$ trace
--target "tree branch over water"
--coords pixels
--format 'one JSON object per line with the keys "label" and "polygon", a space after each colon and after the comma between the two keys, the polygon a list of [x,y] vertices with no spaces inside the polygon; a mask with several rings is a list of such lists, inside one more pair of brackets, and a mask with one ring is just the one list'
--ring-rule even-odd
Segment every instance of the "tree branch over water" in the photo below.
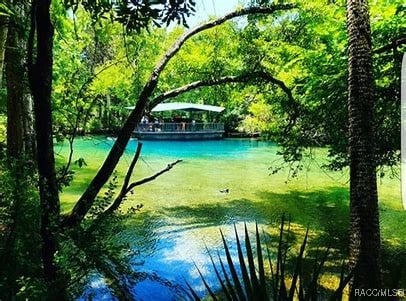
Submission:
{"label": "tree branch over water", "polygon": [[158,177],[165,173],[169,171],[177,164],[184,161],[179,159],[174,162],[167,165],[167,167],[158,172],[151,176],[135,182],[131,183],[127,188],[126,193],[128,193],[137,186],[139,186],[145,184],[154,180]]}
{"label": "tree branch over water", "polygon": [[141,143],[138,144],[137,152],[127,172],[124,183],[120,192],[120,193],[115,200],[112,205],[103,212],[102,215],[105,216],[116,211],[125,199],[128,193],[129,193],[136,187],[145,184],[154,180],[165,173],[170,171],[175,165],[184,161],[182,160],[177,160],[172,163],[168,164],[166,168],[163,169],[151,176],[142,179],[135,182],[129,183],[134,168],[139,157],[139,152]]}
{"label": "tree branch over water", "polygon": [[203,31],[220,25],[234,18],[254,14],[271,14],[278,11],[290,10],[296,6],[292,4],[275,4],[268,7],[253,7],[241,9],[228,14],[222,17],[198,26],[182,35],[164,55],[160,61],[155,66],[147,82],[141,92],[135,107],[129,116],[118,135],[117,139],[103,164],[91,182],[86,190],[77,202],[69,215],[65,217],[62,223],[62,227],[73,227],[79,225],[93,204],[97,195],[105,183],[107,182],[119,161],[131,136],[132,133],[140,121],[143,114],[148,104],[150,98],[158,84],[159,78],[165,67],[181,48],[186,41],[197,34]]}
{"label": "tree branch over water", "polygon": [[119,208],[122,203],[125,199],[128,193],[129,193],[136,187],[145,184],[154,180],[165,173],[169,171],[177,164],[184,160],[177,160],[174,162],[167,165],[167,167],[154,174],[153,175],[131,183],[130,182],[132,174],[140,156],[142,147],[142,143],[139,142],[134,156],[130,165],[128,169],[120,192],[112,204],[105,211],[101,213],[93,223],[93,225],[97,226],[98,222]]}
{"label": "tree branch over water", "polygon": [[128,186],[136,164],[138,161],[141,151],[142,147],[142,143],[138,142],[136,152],[132,161],[129,167],[123,183],[122,188],[119,194],[111,206],[107,209],[106,209],[104,213],[107,214],[111,213],[117,209],[118,209],[128,192],[127,193]]}
{"label": "tree branch over water", "polygon": [[188,84],[174,89],[159,95],[151,100],[149,108],[152,108],[161,102],[167,99],[172,98],[195,89],[212,86],[224,84],[235,83],[248,83],[260,80],[262,81],[271,83],[276,85],[284,91],[288,97],[290,102],[294,103],[295,101],[293,97],[291,89],[289,89],[283,81],[277,79],[270,74],[264,71],[255,71],[251,72],[247,72],[239,75],[233,75],[210,79],[197,81]]}

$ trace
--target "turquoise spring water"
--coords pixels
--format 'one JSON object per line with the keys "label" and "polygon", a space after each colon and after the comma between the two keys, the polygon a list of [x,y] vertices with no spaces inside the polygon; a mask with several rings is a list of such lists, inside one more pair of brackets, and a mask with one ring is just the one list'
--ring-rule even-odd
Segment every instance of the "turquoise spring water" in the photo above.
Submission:
{"label": "turquoise spring water", "polygon": [[[194,141],[141,141],[143,145],[142,154],[147,157],[162,157],[191,158],[209,158],[213,159],[218,158],[234,158],[240,156],[246,156],[259,151],[268,152],[277,149],[274,143],[251,139],[224,139],[222,140]],[[75,149],[77,153],[84,155],[91,153],[100,155],[107,154],[114,142],[114,138],[98,137],[78,139],[75,142]],[[138,141],[134,139],[131,139],[126,149],[126,153],[130,154],[134,152]],[[55,149],[60,152],[66,151],[67,144],[59,144]]]}
{"label": "turquoise spring water", "polygon": [[[239,194],[237,187],[239,182],[254,171],[266,179],[269,160],[275,157],[276,147],[273,143],[247,139],[226,139],[213,141],[143,141],[142,156],[140,163],[141,174],[151,174],[173,160],[182,159],[183,163],[165,176],[152,183],[152,187],[142,189],[139,194],[159,196],[158,200],[146,201],[145,210],[138,217],[137,222],[130,226],[127,235],[132,235],[133,269],[139,274],[133,285],[132,292],[137,300],[180,300],[187,298],[185,280],[203,297],[206,293],[196,268],[195,263],[214,287],[218,287],[205,247],[215,252],[221,245],[219,230],[221,228],[233,246],[232,224],[235,224],[242,234],[244,221],[254,230],[254,224],[249,217],[249,212],[239,209],[215,208],[217,202],[224,203],[230,201]],[[84,157],[91,167],[94,162],[100,163],[111,147],[114,140],[101,137],[95,139],[80,139],[75,142],[75,157]],[[85,291],[79,300],[85,300],[91,297],[98,300],[109,300],[113,298],[102,278],[95,274],[90,280]],[[128,164],[136,148],[137,140],[131,140],[124,155],[124,168]],[[56,148],[61,155],[66,154],[66,145],[60,145]],[[231,191],[227,193],[219,191],[227,187]],[[186,187],[186,192],[178,192]],[[252,165],[251,171],[247,167]],[[232,249],[234,256],[236,250]],[[208,218],[203,217],[207,214]]]}
{"label": "turquoise spring water", "polygon": [[[154,181],[137,188],[123,206],[127,207],[143,204],[142,210],[129,222],[125,237],[130,237],[132,267],[138,276],[131,280],[132,293],[136,300],[185,300],[185,280],[204,298],[206,291],[197,271],[196,265],[215,288],[219,288],[205,247],[213,254],[222,249],[219,228],[223,231],[231,246],[231,253],[236,253],[233,225],[237,227],[239,233],[243,233],[244,222],[252,235],[257,221],[261,229],[268,230],[278,224],[282,213],[288,212],[297,226],[303,228],[309,225],[325,233],[335,242],[345,242],[345,233],[337,233],[337,229],[343,229],[348,215],[348,172],[327,172],[320,168],[326,157],[326,149],[315,150],[315,157],[320,157],[306,163],[298,178],[288,181],[288,174],[286,170],[272,176],[269,168],[278,166],[282,161],[277,154],[278,148],[274,143],[245,139],[226,139],[214,141],[144,141],[141,157],[134,172],[133,180],[138,180],[156,173],[175,160],[182,159],[181,163]],[[71,186],[66,189],[62,197],[63,208],[68,209],[83,191],[105,158],[114,141],[105,137],[93,137],[89,139],[78,139],[75,143],[74,160],[83,156],[88,165],[81,168],[74,166],[76,176]],[[85,290],[79,300],[112,300],[112,295],[103,279],[97,274],[89,279]],[[130,162],[135,151],[137,141],[131,140],[117,169],[119,174],[123,175]],[[385,198],[390,201],[398,198],[397,188],[399,183],[385,184]],[[67,157],[67,144],[59,144],[55,147],[61,161]]]}

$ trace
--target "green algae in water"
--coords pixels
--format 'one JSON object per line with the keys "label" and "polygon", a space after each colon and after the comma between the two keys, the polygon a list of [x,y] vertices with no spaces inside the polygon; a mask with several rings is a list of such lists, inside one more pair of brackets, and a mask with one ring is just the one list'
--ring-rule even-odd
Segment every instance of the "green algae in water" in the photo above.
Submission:
{"label": "green algae in water", "polygon": [[[164,168],[167,164],[179,159],[184,160],[170,171],[152,182],[138,187],[123,205],[123,209],[143,203],[143,210],[127,225],[134,236],[134,249],[139,250],[140,257],[133,260],[144,263],[134,269],[157,273],[163,278],[173,282],[180,282],[178,273],[189,275],[195,285],[200,285],[193,262],[198,262],[204,271],[208,272],[204,246],[215,249],[221,245],[218,229],[230,230],[233,223],[240,225],[244,222],[253,223],[257,222],[268,231],[278,223],[283,212],[290,215],[296,227],[303,229],[309,226],[317,235],[313,241],[321,244],[332,243],[341,254],[347,249],[348,213],[348,172],[327,172],[319,167],[326,161],[327,149],[318,149],[314,151],[315,160],[307,162],[297,178],[289,180],[287,170],[270,176],[269,166],[279,164],[281,159],[276,154],[278,147],[274,144],[261,141],[241,139],[226,139],[217,141],[202,141],[184,142],[164,141],[158,142],[144,141],[141,157],[135,169],[133,180],[140,179],[153,174]],[[101,137],[87,139],[76,139],[74,160],[83,157],[88,165],[81,168],[74,166],[76,174],[71,186],[65,189],[61,197],[63,210],[68,211],[84,190],[103,162],[114,141]],[[399,180],[385,178],[378,182],[382,224],[382,236],[385,241],[395,245],[406,238],[406,215],[401,207]],[[135,151],[137,141],[131,140],[117,168],[120,181],[125,173]],[[69,154],[67,144],[60,144],[55,147],[61,161]],[[138,287],[138,291],[153,292],[154,285],[144,283],[145,287]],[[220,192],[227,189],[228,193]]]}
{"label": "green algae in water", "polygon": [[[199,223],[220,224],[242,219],[268,221],[277,220],[282,212],[287,212],[296,220],[319,227],[323,227],[323,219],[338,220],[347,219],[348,201],[348,172],[328,172],[318,167],[324,163],[327,153],[326,149],[318,149],[314,151],[315,160],[307,162],[297,178],[287,181],[289,175],[285,170],[271,176],[269,168],[272,164],[279,164],[281,159],[276,153],[278,148],[275,144],[261,141],[245,139],[225,139],[213,141],[194,141],[188,142],[176,141],[143,141],[143,150],[133,176],[134,180],[149,176],[166,167],[167,164],[179,159],[185,160],[154,181],[138,187],[125,203],[123,208],[142,203],[145,211],[183,222],[194,220]],[[88,165],[81,168],[74,165],[75,177],[71,186],[65,189],[61,197],[63,210],[69,210],[84,190],[103,162],[114,141],[102,137],[76,139],[74,160],[83,157]],[[400,180],[386,178],[378,182],[381,207],[385,208],[384,216],[388,215],[387,210],[396,212],[398,221],[402,214],[400,196]],[[135,151],[137,141],[131,140],[117,168],[119,178],[124,175]],[[68,145],[66,143],[55,146],[61,160],[68,155]],[[219,192],[228,188],[229,193]]]}

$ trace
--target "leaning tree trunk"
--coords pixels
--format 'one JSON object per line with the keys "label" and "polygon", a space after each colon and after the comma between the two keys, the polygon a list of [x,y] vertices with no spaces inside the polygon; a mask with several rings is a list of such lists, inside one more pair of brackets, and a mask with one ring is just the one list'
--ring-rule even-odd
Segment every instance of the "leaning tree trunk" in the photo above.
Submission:
{"label": "leaning tree trunk", "polygon": [[347,26],[349,38],[349,79],[348,83],[349,137],[350,179],[350,263],[354,271],[354,277],[351,289],[366,288],[379,288],[381,284],[380,257],[380,234],[376,174],[376,166],[374,154],[374,136],[373,113],[374,105],[371,45],[371,33],[369,19],[368,0],[347,0]]}
{"label": "leaning tree trunk", "polygon": [[[42,256],[44,275],[49,285],[49,293],[58,289],[55,283],[57,279],[57,269],[55,261],[55,255],[58,249],[58,241],[60,210],[60,205],[57,185],[53,145],[52,128],[51,94],[52,82],[52,68],[53,60],[52,58],[54,29],[51,23],[50,12],[51,0],[34,0],[32,4],[31,23],[32,25],[29,38],[28,46],[29,50],[28,61],[30,87],[33,95],[35,118],[35,128],[37,148],[37,163],[38,167],[41,217]],[[36,37],[36,41],[35,54],[33,44]],[[63,296],[53,296],[60,298]]]}
{"label": "leaning tree trunk", "polygon": [[276,11],[288,10],[296,7],[291,4],[276,4],[268,7],[254,7],[242,9],[228,14],[220,18],[201,25],[187,32],[178,39],[155,66],[148,81],[144,86],[139,96],[135,107],[126,120],[113,146],[103,164],[85,191],[77,202],[69,215],[65,217],[62,223],[62,227],[74,227],[80,224],[83,219],[92,206],[97,195],[103,186],[109,179],[119,161],[136,126],[140,121],[143,114],[149,103],[150,99],[158,84],[159,78],[162,72],[171,59],[176,55],[186,41],[195,35],[203,31],[222,24],[228,20],[241,16],[252,14],[270,14]]}

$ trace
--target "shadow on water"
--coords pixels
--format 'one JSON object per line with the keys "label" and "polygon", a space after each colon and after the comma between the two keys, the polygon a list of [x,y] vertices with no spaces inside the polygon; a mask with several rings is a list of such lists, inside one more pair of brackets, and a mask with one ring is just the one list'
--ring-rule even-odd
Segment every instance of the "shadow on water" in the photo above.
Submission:
{"label": "shadow on water", "polygon": [[[293,191],[285,193],[275,193],[264,191],[258,192],[259,200],[239,199],[225,200],[219,203],[205,203],[197,205],[168,207],[159,212],[145,211],[129,224],[129,231],[125,234],[134,236],[132,248],[135,252],[132,260],[133,268],[140,275],[145,275],[137,280],[133,290],[140,300],[172,300],[179,299],[179,287],[184,286],[185,279],[203,296],[205,291],[195,267],[197,264],[210,283],[216,283],[205,247],[214,252],[222,249],[219,228],[223,230],[234,255],[236,251],[232,225],[236,224],[241,234],[245,221],[252,231],[256,221],[263,227],[277,229],[282,213],[290,215],[293,223],[303,229],[309,226],[317,234],[311,239],[314,249],[313,254],[319,246],[331,245],[333,249],[337,250],[337,258],[342,258],[342,253],[346,251],[347,241],[348,218],[347,189],[340,187],[332,187],[331,189],[312,191]],[[277,241],[277,233],[268,233],[272,241]],[[339,265],[333,265],[328,269],[336,273],[339,269]],[[302,238],[301,234],[296,236],[299,242]]]}
{"label": "shadow on water", "polygon": [[[308,253],[310,258],[325,247],[330,246],[329,264],[323,269],[326,273],[338,274],[343,260],[347,255],[349,221],[348,190],[344,187],[331,187],[323,190],[293,190],[282,193],[267,191],[257,191],[255,200],[245,199],[229,199],[230,196],[221,201],[161,208],[159,212],[144,210],[134,219],[129,222],[127,231],[122,234],[132,237],[131,247],[134,252],[131,263],[138,276],[134,283],[132,291],[138,300],[182,300],[186,279],[201,296],[205,296],[205,289],[195,267],[195,263],[205,276],[207,281],[216,287],[216,281],[205,246],[213,254],[222,248],[219,229],[223,230],[229,243],[232,254],[236,254],[235,240],[231,225],[236,224],[239,233],[243,233],[243,226],[245,221],[252,232],[256,221],[265,229],[271,241],[277,242],[277,233],[268,230],[277,230],[282,214],[289,215],[293,225],[300,230],[293,235],[299,243],[303,238],[303,229],[309,227],[313,233],[310,239]],[[383,215],[405,216],[388,208],[384,208]],[[404,248],[395,248],[396,252],[405,253]],[[404,284],[404,276],[400,281]],[[337,284],[331,284],[332,289]],[[308,265],[313,264],[309,259]]]}
{"label": "shadow on water", "polygon": [[[221,248],[219,228],[223,230],[231,246],[235,252],[235,239],[232,232],[233,222],[240,229],[246,221],[250,230],[255,229],[255,221],[269,233],[271,240],[277,240],[274,231],[278,226],[282,213],[292,216],[292,224],[299,229],[296,236],[298,241],[302,240],[303,229],[309,227],[313,233],[310,242],[314,247],[331,245],[337,258],[346,254],[348,246],[348,193],[347,188],[327,180],[319,170],[311,170],[312,179],[309,183],[301,181],[284,186],[284,174],[277,177],[268,177],[268,163],[276,159],[277,145],[253,140],[223,140],[219,141],[203,142],[145,142],[137,176],[141,178],[159,170],[174,158],[185,158],[184,168],[175,169],[155,183],[151,183],[144,191],[142,186],[137,192],[145,206],[141,212],[128,222],[128,229],[119,234],[131,241],[132,267],[138,276],[133,285],[133,291],[138,300],[178,300],[178,287],[184,284],[184,277],[200,292],[204,291],[194,264],[198,265],[204,274],[212,274],[205,246],[214,251]],[[84,190],[111,147],[113,141],[104,139],[80,139],[75,142],[78,157],[84,157],[90,165],[81,169],[74,165],[77,176],[72,186],[65,188],[64,210],[68,210]],[[403,243],[406,233],[406,223],[405,212],[381,205],[382,232],[385,242],[396,247],[384,258],[406,258]],[[131,141],[119,167],[119,176],[124,173],[136,147],[136,141]],[[385,186],[385,197],[397,203],[397,195],[388,193],[392,186]],[[95,279],[93,290],[103,290],[100,281]],[[61,154],[68,154],[67,144],[60,146]],[[218,190],[230,187],[230,194],[220,194]],[[322,187],[326,189],[307,189],[303,187]],[[94,299],[103,299],[103,293]],[[325,152],[320,150],[322,159]],[[110,300],[108,293],[105,299]]]}
{"label": "shadow on water", "polygon": [[299,191],[295,190],[284,193],[275,193],[267,191],[261,191],[257,193],[259,197],[260,201],[254,201],[247,199],[236,199],[219,203],[212,204],[208,203],[190,206],[183,206],[173,207],[165,209],[165,213],[169,216],[183,220],[187,220],[189,228],[197,227],[212,226],[220,227],[221,225],[242,222],[257,222],[261,224],[277,226],[283,213],[289,215],[294,223],[299,224],[305,228],[308,227],[313,230],[320,232],[323,239],[320,242],[324,244],[332,244],[336,245],[337,249],[345,250],[347,245],[348,217],[348,192],[346,188],[340,187],[331,187],[330,189],[310,191]]}

